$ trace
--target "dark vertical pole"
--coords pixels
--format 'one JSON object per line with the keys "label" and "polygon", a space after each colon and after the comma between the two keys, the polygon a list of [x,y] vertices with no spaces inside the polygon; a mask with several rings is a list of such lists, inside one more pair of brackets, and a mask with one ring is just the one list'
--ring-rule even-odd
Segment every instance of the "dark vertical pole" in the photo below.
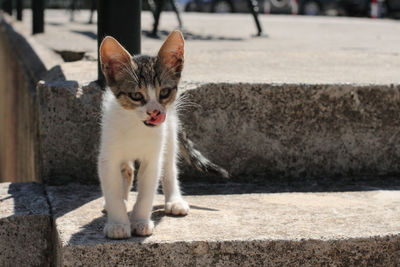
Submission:
{"label": "dark vertical pole", "polygon": [[258,18],[258,10],[259,12],[257,0],[247,0],[249,9],[253,16],[255,21],[256,25],[258,31],[257,36],[261,36],[262,34],[262,30],[261,25]]}
{"label": "dark vertical pole", "polygon": [[18,21],[22,21],[22,17],[23,5],[22,0],[17,0],[16,3],[17,19]]}
{"label": "dark vertical pole", "polygon": [[[113,0],[98,0],[98,49],[100,46],[101,42],[105,36],[109,35],[115,38],[132,54],[140,54],[141,50],[141,0],[121,0],[117,1]],[[100,84],[104,85],[105,80],[100,67],[100,59],[98,54],[98,76]]]}
{"label": "dark vertical pole", "polygon": [[2,9],[7,13],[10,15],[12,15],[12,0],[3,0],[2,5]]}
{"label": "dark vertical pole", "polygon": [[32,34],[43,33],[44,31],[44,0],[32,0],[31,4],[32,6]]}

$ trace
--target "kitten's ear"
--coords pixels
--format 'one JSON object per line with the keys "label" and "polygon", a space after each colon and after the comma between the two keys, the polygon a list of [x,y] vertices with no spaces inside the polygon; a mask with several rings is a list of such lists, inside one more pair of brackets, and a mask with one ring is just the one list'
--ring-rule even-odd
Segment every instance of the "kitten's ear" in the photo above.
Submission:
{"label": "kitten's ear", "polygon": [[184,58],[184,41],[181,31],[176,30],[171,32],[162,46],[159,51],[158,56],[162,64],[168,68],[173,72],[179,77],[181,72],[183,68]]}
{"label": "kitten's ear", "polygon": [[100,46],[100,57],[101,67],[104,74],[110,86],[117,81],[120,76],[123,72],[125,68],[128,68],[134,65],[130,54],[117,40],[110,36],[106,36],[103,40]]}

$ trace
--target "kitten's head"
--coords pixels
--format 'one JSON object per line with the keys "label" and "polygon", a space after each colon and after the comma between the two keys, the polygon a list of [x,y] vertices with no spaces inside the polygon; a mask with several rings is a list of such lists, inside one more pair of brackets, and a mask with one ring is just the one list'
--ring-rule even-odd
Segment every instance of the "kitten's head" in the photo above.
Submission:
{"label": "kitten's head", "polygon": [[100,47],[100,53],[101,67],[107,81],[108,85],[122,107],[137,113],[138,117],[146,125],[150,127],[158,126],[165,121],[167,110],[174,102],[176,98],[178,85],[183,67],[184,57],[184,41],[181,32],[177,31],[173,31],[168,37],[160,49],[157,57],[141,56],[136,56],[132,57],[115,39],[109,36],[105,37]]}

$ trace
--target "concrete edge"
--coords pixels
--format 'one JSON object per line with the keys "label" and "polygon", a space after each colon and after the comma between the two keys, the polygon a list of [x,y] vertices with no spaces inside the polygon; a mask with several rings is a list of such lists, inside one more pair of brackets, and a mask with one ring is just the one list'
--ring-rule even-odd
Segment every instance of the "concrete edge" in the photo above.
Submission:
{"label": "concrete edge", "polygon": [[[70,184],[66,186],[47,186],[48,195],[52,205],[57,234],[57,266],[95,265],[101,262],[109,265],[138,266],[315,266],[323,265],[350,266],[396,266],[400,260],[400,238],[397,213],[400,196],[398,191],[367,191],[363,192],[259,194],[184,196],[193,209],[188,216],[178,218],[164,214],[164,195],[156,194],[152,218],[156,224],[154,235],[147,237],[134,236],[125,240],[112,240],[105,238],[102,230],[107,217],[101,211],[103,200],[99,187],[77,184]],[[133,207],[137,194],[132,192],[128,200],[128,212]]]}
{"label": "concrete edge", "polygon": [[294,240],[268,240],[264,239],[244,240],[185,241],[150,243],[129,243],[118,241],[102,244],[78,245],[58,244],[57,259],[56,266],[94,265],[99,262],[106,262],[110,265],[161,266],[315,266],[324,265],[347,266],[396,266],[400,264],[400,235],[389,235],[385,236],[375,236],[368,238],[357,238],[329,240],[304,239]]}
{"label": "concrete edge", "polygon": [[20,266],[52,266],[54,261],[52,258],[53,242],[51,238],[54,231],[52,224],[53,218],[51,214],[50,203],[44,185],[33,182],[24,182],[22,183],[0,183],[0,226],[0,265],[5,266],[19,265]]}
{"label": "concrete edge", "polygon": [[[313,85],[305,84],[248,84],[208,83],[193,90],[183,91],[189,101],[189,105],[181,114],[181,121],[190,139],[195,142],[197,148],[210,159],[228,169],[234,176],[287,177],[341,177],[370,175],[379,176],[395,175],[399,173],[397,140],[400,136],[395,126],[398,120],[395,113],[400,107],[397,100],[400,96],[400,85],[367,85],[363,86],[351,84],[336,85],[328,84]],[[99,124],[102,90],[94,83],[82,87],[75,81],[50,81],[38,83],[41,104],[41,139],[47,150],[42,154],[44,170],[42,177],[46,179],[73,176],[82,183],[98,182],[96,169],[97,151],[97,140],[93,134],[100,131]],[[202,174],[184,167],[185,176],[196,178]],[[63,141],[74,145],[67,148],[61,143],[60,134],[64,137]],[[59,155],[75,163],[68,167]],[[381,148],[378,154],[372,151]],[[316,137],[318,142],[313,141]],[[217,128],[212,126],[218,124]]]}

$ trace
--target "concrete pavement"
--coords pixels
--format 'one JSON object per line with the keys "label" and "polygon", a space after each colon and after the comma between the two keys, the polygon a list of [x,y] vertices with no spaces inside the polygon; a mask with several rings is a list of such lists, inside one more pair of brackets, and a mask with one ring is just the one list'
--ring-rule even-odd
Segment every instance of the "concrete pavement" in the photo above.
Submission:
{"label": "concrete pavement", "polygon": [[[366,18],[320,17],[261,15],[260,20],[270,38],[255,38],[250,36],[256,31],[251,15],[243,14],[223,15],[192,13],[183,13],[184,27],[186,41],[184,83],[220,82],[281,83],[301,83],[312,84],[317,83],[332,84],[343,83],[366,84],[399,84],[400,54],[400,21],[392,20],[374,20]],[[54,50],[87,51],[86,60],[91,61],[97,59],[96,44],[96,25],[87,25],[88,11],[82,11],[76,15],[76,23],[69,23],[67,14],[63,11],[53,10],[46,10],[46,32],[33,37],[40,43]],[[178,26],[174,13],[166,12],[162,14],[160,27],[162,39],[166,37],[166,34]],[[142,53],[156,54],[163,40],[152,39],[142,34]],[[149,12],[142,12],[142,27],[145,33],[150,31],[153,21]],[[73,70],[78,63],[67,63],[64,68],[71,74],[71,79],[77,78]],[[87,80],[96,78],[96,64],[93,62],[90,68],[93,72],[91,76],[86,76]],[[29,12],[26,12],[24,23],[30,29]]]}
{"label": "concrete pavement", "polygon": [[[57,241],[57,257],[59,266],[96,265],[105,263],[110,265],[169,266],[315,266],[322,265],[351,266],[358,265],[379,266],[400,264],[400,253],[396,244],[400,241],[400,194],[396,191],[379,191],[324,193],[290,193],[184,196],[191,206],[190,214],[182,218],[164,215],[162,194],[156,197],[152,217],[156,224],[154,234],[149,237],[133,237],[126,240],[112,240],[104,238],[102,230],[106,218],[102,212],[103,199],[98,187],[71,184],[67,186],[47,188],[50,203],[55,220]],[[132,192],[126,209],[130,212],[137,194]]]}

